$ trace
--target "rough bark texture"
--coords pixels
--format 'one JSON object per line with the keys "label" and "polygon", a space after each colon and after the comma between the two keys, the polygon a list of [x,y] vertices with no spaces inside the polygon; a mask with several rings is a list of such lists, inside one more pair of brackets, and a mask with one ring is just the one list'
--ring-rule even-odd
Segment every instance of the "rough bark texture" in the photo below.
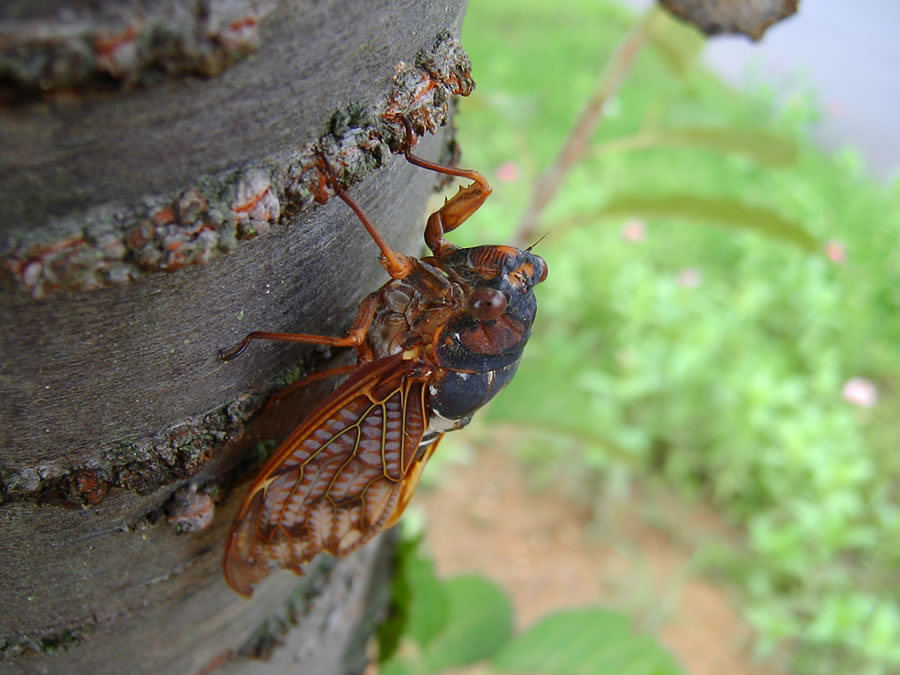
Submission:
{"label": "rough bark texture", "polygon": [[[466,90],[459,54],[438,39],[443,31],[458,33],[464,2],[421,3],[413,0],[274,2],[242,0],[93,2],[65,11],[61,2],[13,0],[0,9],[0,175],[3,274],[0,319],[3,326],[0,377],[0,539],[4,569],[0,583],[0,670],[7,672],[264,672],[343,673],[363,670],[366,638],[385,604],[390,572],[390,544],[384,536],[347,561],[316,561],[307,577],[275,573],[248,602],[227,588],[221,574],[222,541],[252,472],[252,447],[296,422],[329,385],[316,385],[247,426],[276,386],[331,358],[325,350],[260,343],[231,363],[216,356],[253,328],[342,335],[360,299],[385,279],[374,246],[343,202],[315,205],[314,146],[336,158],[352,194],[393,244],[405,252],[420,252],[426,201],[437,178],[389,153],[398,143],[382,113],[410,113],[419,132],[441,122],[451,93]],[[447,161],[448,135],[423,137],[418,154]],[[210,520],[208,528],[179,534]]]}
{"label": "rough bark texture", "polygon": [[707,35],[712,36],[722,34],[742,34],[754,40],[761,40],[770,26],[796,13],[799,0],[660,0],[660,4],[675,16],[694,25]]}

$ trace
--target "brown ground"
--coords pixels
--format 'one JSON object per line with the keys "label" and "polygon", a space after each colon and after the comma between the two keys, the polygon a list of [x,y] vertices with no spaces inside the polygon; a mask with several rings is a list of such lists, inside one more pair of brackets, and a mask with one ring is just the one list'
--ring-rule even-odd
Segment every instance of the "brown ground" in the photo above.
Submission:
{"label": "brown ground", "polygon": [[537,493],[530,490],[519,464],[502,451],[472,451],[473,463],[448,465],[441,470],[436,488],[420,490],[412,504],[427,513],[426,547],[434,554],[441,575],[478,571],[504,586],[513,598],[518,628],[528,626],[550,610],[598,604],[627,611],[639,626],[658,635],[691,675],[770,675],[775,672],[753,662],[748,654],[751,634],[724,589],[692,572],[691,557],[705,537],[727,534],[713,514],[679,504],[675,499],[636,493],[606,509],[601,524],[591,524],[592,518],[556,491]]}

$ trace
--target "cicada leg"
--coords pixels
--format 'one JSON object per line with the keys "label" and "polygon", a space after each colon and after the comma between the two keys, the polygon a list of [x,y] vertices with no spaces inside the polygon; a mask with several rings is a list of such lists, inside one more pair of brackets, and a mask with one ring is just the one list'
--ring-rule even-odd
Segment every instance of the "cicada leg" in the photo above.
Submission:
{"label": "cicada leg", "polygon": [[268,340],[314,344],[337,347],[356,347],[360,360],[372,360],[371,349],[365,344],[365,339],[373,320],[379,297],[377,292],[366,297],[361,303],[352,327],[344,337],[336,337],[306,334],[284,333],[254,331],[245,336],[239,344],[228,352],[220,351],[220,358],[224,361],[232,360],[242,354],[253,340]]}
{"label": "cicada leg", "polygon": [[319,157],[323,165],[325,173],[336,195],[344,201],[355,213],[382,253],[382,263],[390,276],[394,279],[402,279],[408,276],[413,268],[412,260],[407,256],[395,250],[386,242],[358,204],[350,197],[339,183],[333,170],[324,153],[319,152]]}
{"label": "cicada leg", "polygon": [[314,373],[288,385],[274,393],[269,399],[266,405],[267,410],[272,408],[280,403],[283,399],[297,391],[315,382],[337,376],[349,374],[360,368],[358,363],[354,363],[346,366],[337,367]]}
{"label": "cicada leg", "polygon": [[473,181],[470,185],[460,187],[458,192],[428,218],[425,231],[426,244],[436,257],[440,258],[458,247],[444,239],[445,234],[455,229],[480,208],[492,191],[487,179],[477,171],[457,168],[430,162],[411,153],[416,137],[409,120],[402,116],[407,135],[404,151],[406,159],[414,165],[440,173],[469,179]]}

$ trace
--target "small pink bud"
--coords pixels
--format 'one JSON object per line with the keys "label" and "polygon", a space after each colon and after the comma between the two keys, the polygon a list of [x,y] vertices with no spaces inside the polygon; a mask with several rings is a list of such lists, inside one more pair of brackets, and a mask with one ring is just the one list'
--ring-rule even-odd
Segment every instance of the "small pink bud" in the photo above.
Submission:
{"label": "small pink bud", "polygon": [[622,228],[621,233],[624,238],[629,241],[636,242],[642,241],[646,236],[646,227],[645,222],[639,219],[633,218],[626,221]]}
{"label": "small pink bud", "polygon": [[840,264],[846,261],[846,250],[843,244],[833,240],[826,243],[825,250],[827,256],[833,263]]}
{"label": "small pink bud", "polygon": [[878,392],[876,386],[871,380],[861,377],[853,377],[846,381],[842,389],[843,398],[848,402],[856,406],[868,408],[874,407],[878,401]]}
{"label": "small pink bud", "polygon": [[514,162],[510,161],[502,164],[497,168],[496,173],[498,179],[502,182],[514,182],[518,180],[520,176],[518,164]]}

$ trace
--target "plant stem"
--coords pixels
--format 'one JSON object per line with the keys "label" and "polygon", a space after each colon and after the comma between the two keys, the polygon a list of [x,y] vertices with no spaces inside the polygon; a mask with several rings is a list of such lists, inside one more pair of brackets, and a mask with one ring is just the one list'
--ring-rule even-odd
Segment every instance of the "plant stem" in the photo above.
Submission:
{"label": "plant stem", "polygon": [[536,182],[532,200],[517,228],[513,241],[516,246],[522,246],[536,237],[536,230],[544,211],[558,191],[566,175],[574,164],[585,154],[590,136],[601,118],[608,101],[618,91],[636,57],[649,35],[649,31],[655,12],[651,10],[626,34],[600,78],[594,93],[587,103],[553,163]]}

